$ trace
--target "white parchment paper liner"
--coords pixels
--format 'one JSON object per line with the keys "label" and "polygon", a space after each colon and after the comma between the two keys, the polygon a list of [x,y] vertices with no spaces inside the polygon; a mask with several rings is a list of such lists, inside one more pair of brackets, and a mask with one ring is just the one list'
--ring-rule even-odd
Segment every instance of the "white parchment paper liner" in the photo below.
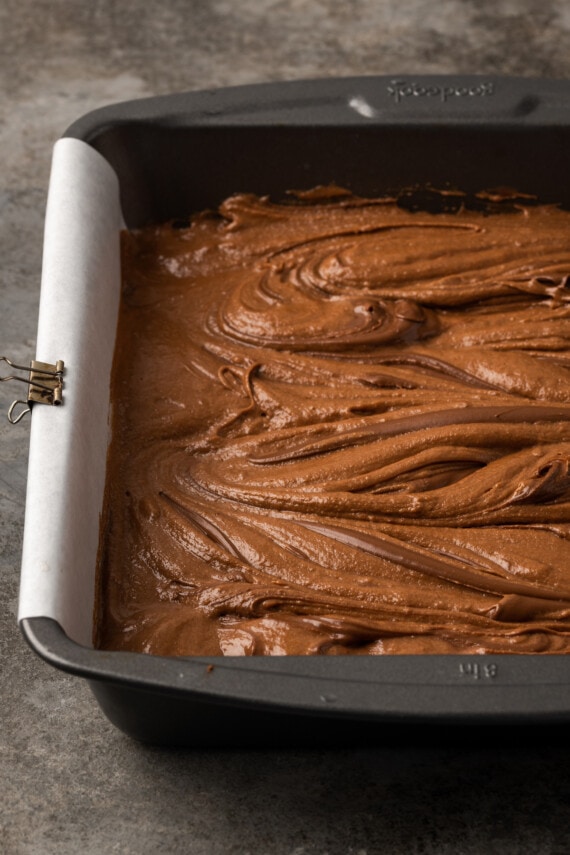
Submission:
{"label": "white parchment paper liner", "polygon": [[64,137],[54,147],[46,217],[36,360],[53,363],[60,358],[65,362],[64,401],[61,407],[35,405],[32,416],[19,612],[19,619],[42,616],[56,619],[74,641],[91,647],[96,562],[109,430],[109,382],[115,340],[120,284],[119,232],[123,226],[117,177],[107,161],[85,142]]}

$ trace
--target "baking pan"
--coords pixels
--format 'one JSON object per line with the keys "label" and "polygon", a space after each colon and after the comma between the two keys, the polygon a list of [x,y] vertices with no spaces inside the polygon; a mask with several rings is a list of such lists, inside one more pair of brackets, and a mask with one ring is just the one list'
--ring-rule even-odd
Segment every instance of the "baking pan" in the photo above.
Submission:
{"label": "baking pan", "polygon": [[64,360],[64,403],[58,408],[36,406],[33,411],[19,620],[25,637],[36,652],[54,666],[87,679],[108,718],[127,733],[146,742],[175,745],[311,744],[373,738],[387,726],[499,725],[566,722],[570,716],[570,659],[562,655],[438,656],[169,658],[90,649],[95,569],[108,437],[109,384],[120,280],[119,230],[187,216],[218,204],[234,192],[250,192],[282,199],[287,191],[334,183],[369,197],[412,187],[455,187],[468,192],[506,185],[545,201],[570,205],[570,82],[550,80],[404,75],[274,83],[158,97],[118,104],[92,112],[74,123],[55,147],[46,221],[37,357],[45,362]]}

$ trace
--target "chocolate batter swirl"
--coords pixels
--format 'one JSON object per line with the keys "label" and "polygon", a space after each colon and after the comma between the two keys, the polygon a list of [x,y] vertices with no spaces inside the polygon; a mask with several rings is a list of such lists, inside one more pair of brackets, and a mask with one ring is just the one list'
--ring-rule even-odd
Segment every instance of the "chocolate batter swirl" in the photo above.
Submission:
{"label": "chocolate batter swirl", "polygon": [[570,651],[570,215],[552,206],[512,206],[491,214],[467,210],[434,214],[405,210],[393,201],[319,192],[280,205],[247,194],[229,198],[217,212],[199,214],[187,229],[166,225],[123,236],[124,285],[112,387],[113,421],[101,555],[97,646],[166,655],[466,653],[557,653]]}

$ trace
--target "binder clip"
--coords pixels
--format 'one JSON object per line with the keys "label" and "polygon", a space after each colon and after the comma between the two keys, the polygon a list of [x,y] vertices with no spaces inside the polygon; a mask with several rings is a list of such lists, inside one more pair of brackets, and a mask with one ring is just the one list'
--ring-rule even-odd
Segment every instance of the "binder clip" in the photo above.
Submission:
{"label": "binder clip", "polygon": [[[17,371],[26,372],[27,376],[22,376],[14,374],[0,378],[0,382],[15,380],[28,384],[27,400],[15,400],[11,405],[8,411],[8,420],[13,424],[17,424],[31,409],[35,403],[40,403],[55,406],[61,405],[63,401],[63,382],[64,362],[60,360],[53,364],[32,360],[29,366],[18,366],[5,356],[0,356],[0,362],[6,362],[9,366]],[[26,408],[16,413],[16,408],[19,404]]]}

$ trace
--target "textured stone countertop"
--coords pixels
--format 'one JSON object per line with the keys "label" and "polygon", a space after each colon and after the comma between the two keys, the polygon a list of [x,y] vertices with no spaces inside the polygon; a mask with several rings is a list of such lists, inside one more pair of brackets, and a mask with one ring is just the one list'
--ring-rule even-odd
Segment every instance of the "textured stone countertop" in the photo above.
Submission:
{"label": "textured stone countertop", "polygon": [[[408,745],[386,732],[385,743],[368,748],[327,750],[177,751],[143,747],[123,735],[104,718],[85,683],[46,666],[26,646],[15,623],[24,510],[29,421],[15,427],[0,421],[0,720],[0,853],[8,855],[99,855],[103,853],[158,853],[316,855],[476,855],[480,853],[563,855],[570,850],[570,750],[560,742],[560,729],[525,729],[498,737],[482,730],[468,731],[450,740]],[[52,144],[73,119],[106,103],[162,93],[263,81],[366,74],[470,73],[570,77],[570,7],[562,0],[444,0],[436,4],[426,0],[168,0],[156,5],[138,0],[73,0],[5,0],[0,6],[0,352],[25,363],[34,353],[45,203]],[[0,409],[4,412],[15,394],[0,385]]]}

